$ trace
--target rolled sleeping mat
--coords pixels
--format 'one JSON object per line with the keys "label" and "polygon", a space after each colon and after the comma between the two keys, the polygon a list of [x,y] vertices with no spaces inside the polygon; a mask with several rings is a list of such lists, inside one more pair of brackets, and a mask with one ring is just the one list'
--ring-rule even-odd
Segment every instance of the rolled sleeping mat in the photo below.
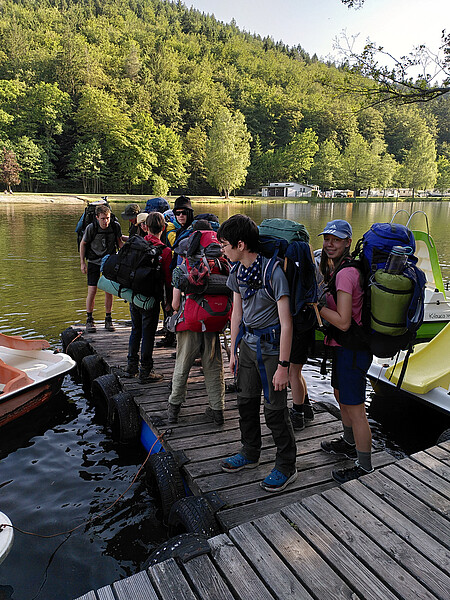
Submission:
{"label": "rolled sleeping mat", "polygon": [[155,304],[155,298],[142,295],[134,292],[129,288],[122,287],[119,283],[114,282],[102,276],[101,276],[96,287],[106,292],[119,297],[127,301],[144,310],[150,310]]}
{"label": "rolled sleeping mat", "polygon": [[403,335],[407,331],[406,322],[407,309],[411,301],[413,290],[413,284],[411,280],[402,275],[387,273],[384,270],[380,269],[376,271],[370,290],[371,322],[371,327],[377,332],[393,336]]}

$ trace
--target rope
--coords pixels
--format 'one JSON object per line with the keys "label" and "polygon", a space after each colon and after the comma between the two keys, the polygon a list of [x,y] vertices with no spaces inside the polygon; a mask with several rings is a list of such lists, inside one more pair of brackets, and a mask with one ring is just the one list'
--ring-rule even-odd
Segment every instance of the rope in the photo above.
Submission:
{"label": "rope", "polygon": [[133,479],[130,484],[123,493],[119,495],[113,503],[108,506],[102,511],[88,520],[83,522],[69,530],[57,533],[45,535],[23,530],[14,525],[5,523],[0,524],[0,532],[9,527],[18,532],[23,534],[37,537],[47,539],[70,534],[80,528],[90,523],[103,515],[111,509],[125,495],[135,482],[148,460],[157,442],[162,441],[164,436],[169,430],[166,430],[157,437],[151,447],[144,461],[140,466]]}

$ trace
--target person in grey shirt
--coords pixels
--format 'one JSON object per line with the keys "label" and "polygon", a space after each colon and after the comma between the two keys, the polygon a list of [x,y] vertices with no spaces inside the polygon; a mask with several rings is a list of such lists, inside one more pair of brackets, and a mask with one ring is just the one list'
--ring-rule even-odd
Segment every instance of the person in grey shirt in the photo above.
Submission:
{"label": "person in grey shirt", "polygon": [[287,406],[287,389],[289,378],[289,360],[292,338],[292,321],[289,302],[289,286],[281,266],[276,265],[272,273],[271,284],[272,289],[270,294],[264,284],[264,271],[269,260],[259,253],[259,233],[256,224],[247,216],[238,214],[233,216],[221,225],[217,234],[226,256],[231,262],[236,263],[226,283],[233,292],[233,309],[231,321],[231,345],[230,370],[236,372],[237,398],[240,421],[242,447],[240,452],[222,461],[221,467],[224,472],[233,472],[258,466],[261,449],[261,436],[260,415],[261,392],[264,391],[264,412],[266,423],[272,434],[276,448],[275,466],[271,472],[261,483],[261,487],[268,492],[279,492],[296,479],[296,444]]}

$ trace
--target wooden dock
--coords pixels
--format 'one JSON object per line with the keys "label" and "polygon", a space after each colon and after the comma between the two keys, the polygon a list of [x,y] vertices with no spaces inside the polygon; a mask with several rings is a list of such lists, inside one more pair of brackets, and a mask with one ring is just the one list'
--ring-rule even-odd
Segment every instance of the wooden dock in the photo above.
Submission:
{"label": "wooden dock", "polygon": [[[207,420],[204,413],[208,403],[200,365],[193,367],[189,378],[187,400],[181,411],[178,425],[168,425],[166,416],[169,388],[174,366],[174,348],[155,348],[154,353],[155,370],[164,374],[165,379],[159,384],[140,385],[136,379],[122,379],[123,387],[132,394],[143,418],[156,436],[166,431],[162,443],[166,451],[174,452],[182,471],[183,476],[194,495],[202,495],[213,491],[224,506],[215,514],[224,531],[255,518],[267,515],[285,506],[338,485],[331,477],[331,470],[337,465],[352,465],[351,461],[327,454],[320,449],[320,441],[334,438],[342,432],[342,423],[325,409],[316,412],[314,422],[302,431],[296,432],[298,479],[281,493],[271,494],[261,489],[260,482],[274,466],[275,449],[270,432],[265,424],[261,405],[261,413],[263,444],[259,467],[233,474],[223,472],[220,468],[220,460],[240,451],[240,434],[235,393],[226,393],[225,424],[219,427]],[[96,334],[85,337],[106,361],[112,370],[119,366],[125,366],[130,327],[120,326],[114,334],[100,331]],[[376,468],[392,463],[395,459],[384,451],[374,451],[373,462]],[[225,373],[227,380],[231,382],[226,360],[224,352]]]}
{"label": "wooden dock", "polygon": [[379,600],[448,599],[450,587],[450,442],[446,442],[382,468],[360,479],[282,507],[271,514],[252,519],[208,540],[209,551],[183,562],[170,559],[113,584],[84,595],[77,600],[167,600],[180,599],[223,600],[316,599]]}

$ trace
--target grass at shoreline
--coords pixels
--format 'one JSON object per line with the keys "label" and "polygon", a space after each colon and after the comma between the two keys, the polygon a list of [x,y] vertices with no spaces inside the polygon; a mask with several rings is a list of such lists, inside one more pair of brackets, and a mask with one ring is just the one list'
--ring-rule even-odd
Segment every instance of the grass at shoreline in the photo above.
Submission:
{"label": "grass at shoreline", "polygon": [[[450,197],[442,197],[414,198],[409,197],[389,198],[376,197],[336,198],[270,198],[258,196],[234,196],[227,199],[216,196],[189,196],[192,202],[211,204],[251,204],[255,203],[274,204],[296,203],[300,204],[315,203],[350,203],[373,202],[406,202],[449,201]],[[17,193],[0,195],[0,202],[13,203],[86,203],[101,199],[105,195],[99,194],[41,193]],[[107,194],[109,202],[128,204],[132,202],[143,204],[154,195],[139,195]],[[174,202],[176,196],[165,196],[169,203]]]}

